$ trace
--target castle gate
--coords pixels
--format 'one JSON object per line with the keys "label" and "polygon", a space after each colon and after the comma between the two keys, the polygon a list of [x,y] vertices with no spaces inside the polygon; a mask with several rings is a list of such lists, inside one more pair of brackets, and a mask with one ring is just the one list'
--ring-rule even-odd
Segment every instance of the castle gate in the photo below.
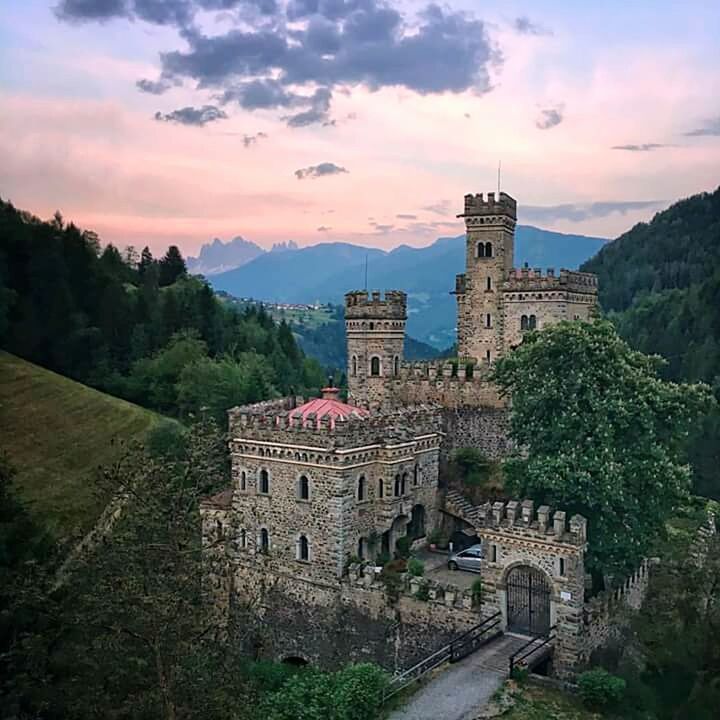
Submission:
{"label": "castle gate", "polygon": [[538,569],[523,565],[511,569],[508,573],[506,581],[507,599],[507,616],[508,630],[515,632],[535,635],[547,632],[550,628],[550,608],[551,588],[545,573]]}

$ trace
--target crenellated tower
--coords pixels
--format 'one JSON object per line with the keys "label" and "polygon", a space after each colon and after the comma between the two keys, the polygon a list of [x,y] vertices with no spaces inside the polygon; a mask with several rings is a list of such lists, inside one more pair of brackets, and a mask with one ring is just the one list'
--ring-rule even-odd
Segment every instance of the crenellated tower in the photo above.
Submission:
{"label": "crenellated tower", "polygon": [[503,353],[503,304],[502,291],[503,283],[513,266],[514,244],[514,233],[517,215],[517,201],[502,191],[496,199],[495,193],[489,193],[486,200],[482,194],[464,196],[464,213],[457,216],[464,218],[466,227],[466,273],[456,276],[457,326],[458,356],[462,358],[473,358],[480,362],[492,362]]}
{"label": "crenellated tower", "polygon": [[391,382],[398,376],[403,358],[404,335],[407,316],[407,295],[400,291],[385,291],[384,298],[379,291],[353,291],[345,294],[345,315],[347,346],[347,374],[350,403],[363,407],[376,409],[388,406],[391,401]]}

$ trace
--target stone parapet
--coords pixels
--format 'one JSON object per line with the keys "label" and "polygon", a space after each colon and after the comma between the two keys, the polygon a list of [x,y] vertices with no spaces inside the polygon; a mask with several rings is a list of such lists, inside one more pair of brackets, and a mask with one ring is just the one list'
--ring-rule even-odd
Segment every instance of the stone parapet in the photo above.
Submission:
{"label": "stone parapet", "polygon": [[356,290],[345,294],[345,319],[388,319],[405,320],[407,315],[407,294],[397,290],[387,290],[383,293],[379,291]]}
{"label": "stone parapet", "polygon": [[342,581],[350,590],[354,587],[379,591],[385,593],[394,593],[416,599],[423,599],[429,603],[443,606],[448,609],[471,610],[480,611],[480,606],[471,590],[461,588],[450,583],[442,583],[428,578],[412,576],[408,573],[399,574],[395,583],[390,586],[378,568],[371,564],[364,563],[350,565],[347,574],[343,577]]}
{"label": "stone parapet", "polygon": [[483,193],[474,194],[466,194],[464,197],[464,213],[458,217],[477,216],[500,215],[507,215],[515,219],[517,218],[517,204],[516,200],[504,192],[500,192],[497,198],[494,192],[489,192],[486,200]]}
{"label": "stone parapet", "polygon": [[554,269],[549,268],[544,275],[540,268],[513,268],[508,274],[507,278],[501,286],[504,292],[531,291],[569,291],[597,294],[597,276],[593,274],[561,269],[559,275],[556,275]]}

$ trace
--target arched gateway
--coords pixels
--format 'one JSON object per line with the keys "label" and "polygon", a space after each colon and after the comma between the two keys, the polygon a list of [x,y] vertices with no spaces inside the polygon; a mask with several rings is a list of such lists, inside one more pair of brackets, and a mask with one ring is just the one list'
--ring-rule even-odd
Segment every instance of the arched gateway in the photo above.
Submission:
{"label": "arched gateway", "polygon": [[530,566],[522,565],[513,568],[508,572],[506,580],[507,604],[507,618],[508,630],[515,632],[532,635],[546,633],[550,628],[550,609],[551,587],[547,577],[543,571]]}

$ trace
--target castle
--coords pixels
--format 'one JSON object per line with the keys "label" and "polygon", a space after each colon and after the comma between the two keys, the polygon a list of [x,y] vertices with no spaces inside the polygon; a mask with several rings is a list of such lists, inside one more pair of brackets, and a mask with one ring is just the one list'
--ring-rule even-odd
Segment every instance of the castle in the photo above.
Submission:
{"label": "castle", "polygon": [[[407,295],[400,291],[347,293],[345,304],[348,362],[348,403],[340,401],[337,388],[324,388],[323,396],[306,402],[294,396],[229,410],[232,487],[201,503],[206,571],[205,591],[229,640],[260,656],[331,666],[350,660],[372,659],[390,670],[404,669],[488,617],[498,617],[499,628],[542,637],[552,631],[556,674],[570,675],[607,635],[611,602],[637,603],[647,577],[643,567],[616,596],[591,607],[585,601],[584,551],[587,539],[586,519],[523,500],[476,507],[441,485],[442,466],[454,448],[476,446],[493,459],[508,453],[506,402],[488,379],[490,364],[522,342],[523,333],[558,321],[589,318],[597,301],[596,276],[580,272],[512,269],[516,203],[508,194],[465,196],[466,272],[456,278],[458,357],[452,361],[408,363],[403,358]],[[423,549],[431,531],[462,531],[483,544],[482,597],[443,579],[401,576],[390,584],[375,563],[392,557],[400,545]]]}

